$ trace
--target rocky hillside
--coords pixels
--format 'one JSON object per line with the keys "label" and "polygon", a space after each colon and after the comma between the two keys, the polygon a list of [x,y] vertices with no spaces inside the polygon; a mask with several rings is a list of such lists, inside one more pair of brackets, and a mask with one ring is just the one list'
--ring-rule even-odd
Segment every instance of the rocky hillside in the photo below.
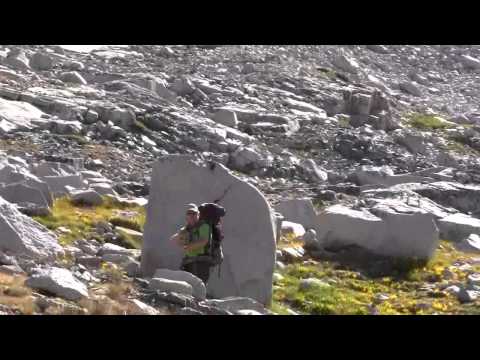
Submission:
{"label": "rocky hillside", "polygon": [[[480,108],[480,46],[329,46],[136,46],[100,47],[0,45],[0,207],[0,313],[271,313],[474,313],[480,296],[478,261],[473,255],[480,250]],[[278,236],[272,307],[246,297],[206,300],[205,287],[194,279],[163,273],[150,279],[140,277],[142,235],[154,163],[158,158],[174,154],[186,154],[223,165],[240,179],[258,188],[277,212]],[[365,262],[379,266],[364,267]]]}

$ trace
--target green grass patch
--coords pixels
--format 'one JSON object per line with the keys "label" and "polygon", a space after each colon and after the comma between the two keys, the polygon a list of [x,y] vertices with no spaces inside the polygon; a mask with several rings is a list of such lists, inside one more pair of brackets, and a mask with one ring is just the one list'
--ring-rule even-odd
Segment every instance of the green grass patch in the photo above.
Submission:
{"label": "green grass patch", "polygon": [[129,218],[121,216],[116,216],[109,219],[109,221],[112,225],[126,228],[140,232],[143,232],[143,226],[145,222],[145,214],[142,213],[137,216],[133,218]]}
{"label": "green grass patch", "polygon": [[[436,289],[427,290],[429,284],[465,282],[469,271],[462,271],[452,265],[457,262],[469,263],[474,254],[457,251],[452,243],[442,241],[430,262],[419,259],[368,259],[357,255],[357,262],[350,262],[342,258],[334,258],[320,261],[312,260],[302,263],[293,263],[278,271],[284,277],[275,284],[271,310],[278,313],[288,308],[303,314],[369,314],[374,307],[377,313],[386,315],[429,314],[480,314],[480,302],[473,304],[461,304],[455,295]],[[300,289],[301,279],[315,278],[331,285],[327,287],[314,287],[304,290]],[[368,269],[376,266],[377,262],[387,265],[384,271],[375,275],[369,275]],[[480,272],[480,265],[472,264],[472,271]],[[380,293],[387,298],[379,300]]]}
{"label": "green grass patch", "polygon": [[53,231],[57,230],[61,227],[68,229],[70,231],[59,236],[59,242],[63,245],[69,244],[75,240],[83,238],[92,238],[101,239],[95,236],[95,227],[97,223],[109,220],[116,217],[119,210],[127,210],[138,213],[137,217],[132,220],[142,227],[145,220],[145,211],[143,207],[122,204],[109,197],[104,197],[104,203],[99,206],[92,207],[76,205],[73,204],[68,197],[56,199],[51,209],[51,215],[42,217],[32,217],[37,221],[49,229]]}
{"label": "green grass patch", "polygon": [[414,114],[410,116],[410,117],[408,122],[411,126],[421,130],[430,130],[445,129],[453,126],[441,120],[435,115],[419,114]]}

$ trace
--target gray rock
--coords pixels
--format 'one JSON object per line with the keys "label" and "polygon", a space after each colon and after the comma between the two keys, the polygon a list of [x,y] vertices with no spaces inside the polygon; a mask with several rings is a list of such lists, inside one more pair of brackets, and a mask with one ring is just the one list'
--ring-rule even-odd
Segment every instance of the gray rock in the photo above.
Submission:
{"label": "gray rock", "polygon": [[470,234],[468,237],[461,242],[457,244],[456,245],[457,249],[461,251],[476,253],[480,253],[480,236],[476,234]]}
{"label": "gray rock", "polygon": [[12,203],[18,204],[25,203],[30,203],[34,204],[39,207],[48,209],[49,205],[43,194],[40,190],[21,183],[11,184],[0,188],[0,196],[6,200]]}
{"label": "gray rock", "polygon": [[60,74],[59,78],[64,82],[77,84],[86,85],[87,85],[87,81],[77,72],[75,71],[71,71],[73,72],[67,72]]}
{"label": "gray rock", "polygon": [[53,61],[52,57],[44,53],[38,52],[34,54],[30,60],[30,66],[34,69],[43,71],[47,70],[51,70],[53,67]]}
{"label": "gray rock", "polygon": [[460,58],[462,64],[467,68],[477,70],[475,69],[480,69],[480,60],[468,55],[462,55]]}
{"label": "gray rock", "polygon": [[93,190],[79,190],[81,191],[76,191],[71,193],[71,202],[77,205],[98,206],[102,204],[103,204],[103,199],[100,194]]}
{"label": "gray rock", "polygon": [[457,295],[458,299],[461,303],[470,303],[475,301],[479,298],[480,294],[480,292],[479,291],[471,290],[467,290],[463,288],[462,287],[460,291]]}
{"label": "gray rock", "polygon": [[202,312],[199,311],[189,307],[184,307],[180,309],[176,312],[176,315],[203,315]]}
{"label": "gray rock", "polygon": [[83,265],[88,268],[99,268],[102,262],[102,258],[94,256],[80,256],[76,258],[76,262],[79,264]]}
{"label": "gray rock", "polygon": [[35,258],[53,258],[63,253],[63,249],[58,243],[56,236],[46,228],[28,217],[22,214],[16,209],[14,205],[0,197],[0,250],[9,252],[13,255],[18,254],[22,254],[32,256]]}
{"label": "gray rock", "polygon": [[52,268],[42,269],[37,269],[32,276],[27,279],[25,283],[27,286],[34,289],[46,291],[55,295],[69,300],[76,301],[88,297],[88,292],[85,285],[74,277],[72,273],[66,269],[53,267]]}
{"label": "gray rock", "polygon": [[469,274],[467,277],[467,282],[472,285],[480,285],[480,274],[478,273],[472,273],[474,274]]}
{"label": "gray rock", "polygon": [[317,238],[316,232],[314,229],[310,229],[306,231],[307,232],[303,235],[302,239],[304,243],[304,247],[308,249],[312,249],[316,250],[320,248],[320,244]]}
{"label": "gray rock", "polygon": [[30,68],[29,61],[24,52],[18,49],[14,49],[16,50],[11,50],[4,61],[4,64],[16,70],[29,70]]}
{"label": "gray rock", "polygon": [[230,110],[224,109],[219,109],[215,114],[213,118],[214,121],[223,125],[235,128],[238,126],[238,120],[235,112]]}
{"label": "gray rock", "polygon": [[396,200],[385,200],[384,202],[378,203],[368,211],[367,209],[356,210],[340,205],[331,206],[318,215],[317,235],[320,242],[323,246],[344,245],[357,245],[383,255],[428,258],[432,255],[439,241],[438,232],[432,215],[418,208],[414,208]]}
{"label": "gray rock", "polygon": [[21,269],[19,265],[0,265],[0,271],[9,275],[16,275],[23,274],[25,273],[22,268]]}
{"label": "gray rock", "polygon": [[306,279],[302,279],[299,284],[299,289],[304,291],[307,290],[314,288],[322,288],[320,287],[327,288],[332,286],[320,280],[315,278],[308,278]]}
{"label": "gray rock", "polygon": [[134,261],[134,259],[127,255],[123,254],[105,254],[102,256],[102,260],[105,261],[111,262],[117,264],[130,263]]}
{"label": "gray rock", "polygon": [[311,229],[316,227],[316,214],[311,199],[291,199],[287,200],[282,200],[275,206],[275,210],[282,214],[286,220],[302,224],[306,229]]}
{"label": "gray rock", "polygon": [[253,310],[258,312],[262,314],[269,314],[268,310],[262,304],[258,302],[253,299],[244,297],[229,297],[221,299],[215,299],[205,300],[199,304],[217,307],[224,310],[235,313],[241,310]]}
{"label": "gray rock", "polygon": [[171,292],[193,296],[193,289],[191,285],[186,282],[182,281],[175,281],[166,279],[158,278],[152,278],[150,281],[149,288],[152,290],[157,290],[163,292]]}
{"label": "gray rock", "polygon": [[76,71],[80,71],[84,70],[85,67],[84,64],[78,61],[65,61],[62,65],[62,67],[66,70]]}
{"label": "gray rock", "polygon": [[63,196],[69,193],[68,188],[69,187],[76,189],[84,189],[86,186],[81,176],[77,175],[70,175],[66,176],[45,176],[41,178],[48,186],[55,197]]}
{"label": "gray rock", "polygon": [[399,83],[399,86],[401,90],[411,95],[419,97],[422,96],[422,93],[417,83],[413,82],[406,81],[404,82]]}
{"label": "gray rock", "polygon": [[[457,214],[450,215],[437,221],[438,229],[439,227],[441,239],[450,240],[455,242],[459,242],[467,238],[472,234],[480,234],[480,220],[464,214],[460,213],[455,213]],[[475,238],[471,239],[475,241]]]}
{"label": "gray rock", "polygon": [[98,255],[102,256],[106,254],[118,254],[130,256],[132,255],[132,250],[110,243],[104,243],[98,251]]}
{"label": "gray rock", "polygon": [[140,271],[140,263],[137,261],[134,260],[127,263],[124,268],[125,271],[129,277],[135,277],[140,276],[141,272]]}
{"label": "gray rock", "polygon": [[[142,273],[146,276],[152,275],[157,268],[179,269],[182,256],[182,250],[171,245],[169,239],[182,225],[185,204],[210,202],[225,193],[221,205],[228,209],[229,215],[224,218],[223,225],[225,240],[223,246],[224,258],[221,277],[214,276],[209,279],[208,290],[214,297],[237,296],[247,296],[268,304],[272,295],[272,278],[275,260],[275,232],[271,209],[263,196],[256,188],[234,176],[222,164],[212,167],[202,163],[196,164],[191,156],[169,156],[161,159],[153,168],[142,252]],[[163,218],[162,223],[147,220]]]}
{"label": "gray rock", "polygon": [[157,310],[149,305],[146,304],[137,299],[133,299],[129,301],[132,309],[132,315],[157,315],[159,314],[158,310]]}
{"label": "gray rock", "polygon": [[184,78],[178,78],[180,79],[176,79],[170,87],[170,90],[174,91],[177,95],[181,96],[190,95],[195,91],[195,87],[192,82],[188,79]]}
{"label": "gray rock", "polygon": [[307,174],[308,177],[314,181],[321,182],[326,182],[328,179],[328,175],[327,171],[323,169],[316,164],[314,160],[310,159],[308,159],[303,161],[300,165],[301,166],[303,171]]}
{"label": "gray rock", "polygon": [[206,297],[206,289],[205,285],[201,279],[194,275],[188,272],[184,271],[178,271],[166,269],[156,269],[154,276],[156,278],[162,278],[170,280],[178,281],[182,281],[186,282],[192,286],[193,290],[193,296],[203,301]]}
{"label": "gray rock", "polygon": [[345,54],[343,53],[339,53],[333,62],[334,66],[344,71],[349,73],[356,74],[359,70],[359,65],[354,59],[349,57]]}

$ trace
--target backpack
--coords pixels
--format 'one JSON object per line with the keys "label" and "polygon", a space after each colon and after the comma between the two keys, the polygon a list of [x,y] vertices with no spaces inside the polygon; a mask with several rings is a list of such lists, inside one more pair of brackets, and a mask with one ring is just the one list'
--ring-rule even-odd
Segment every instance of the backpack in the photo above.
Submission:
{"label": "backpack", "polygon": [[206,252],[211,258],[211,264],[214,266],[222,264],[223,258],[222,242],[224,238],[223,231],[220,222],[221,218],[226,215],[226,210],[221,206],[215,203],[204,203],[198,207],[200,215],[199,218],[200,222],[206,223],[210,226],[211,234],[211,240],[207,246]]}

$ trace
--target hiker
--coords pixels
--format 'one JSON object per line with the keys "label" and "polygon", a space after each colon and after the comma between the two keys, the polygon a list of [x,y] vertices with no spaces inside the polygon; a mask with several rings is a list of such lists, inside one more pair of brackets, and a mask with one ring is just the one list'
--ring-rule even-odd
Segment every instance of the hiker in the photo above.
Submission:
{"label": "hiker", "polygon": [[188,204],[186,211],[186,225],[177,233],[171,239],[184,249],[184,257],[182,261],[181,269],[197,276],[206,284],[207,284],[210,274],[211,260],[206,254],[206,249],[211,237],[211,229],[209,225],[199,219],[200,215],[198,207],[194,204]]}

